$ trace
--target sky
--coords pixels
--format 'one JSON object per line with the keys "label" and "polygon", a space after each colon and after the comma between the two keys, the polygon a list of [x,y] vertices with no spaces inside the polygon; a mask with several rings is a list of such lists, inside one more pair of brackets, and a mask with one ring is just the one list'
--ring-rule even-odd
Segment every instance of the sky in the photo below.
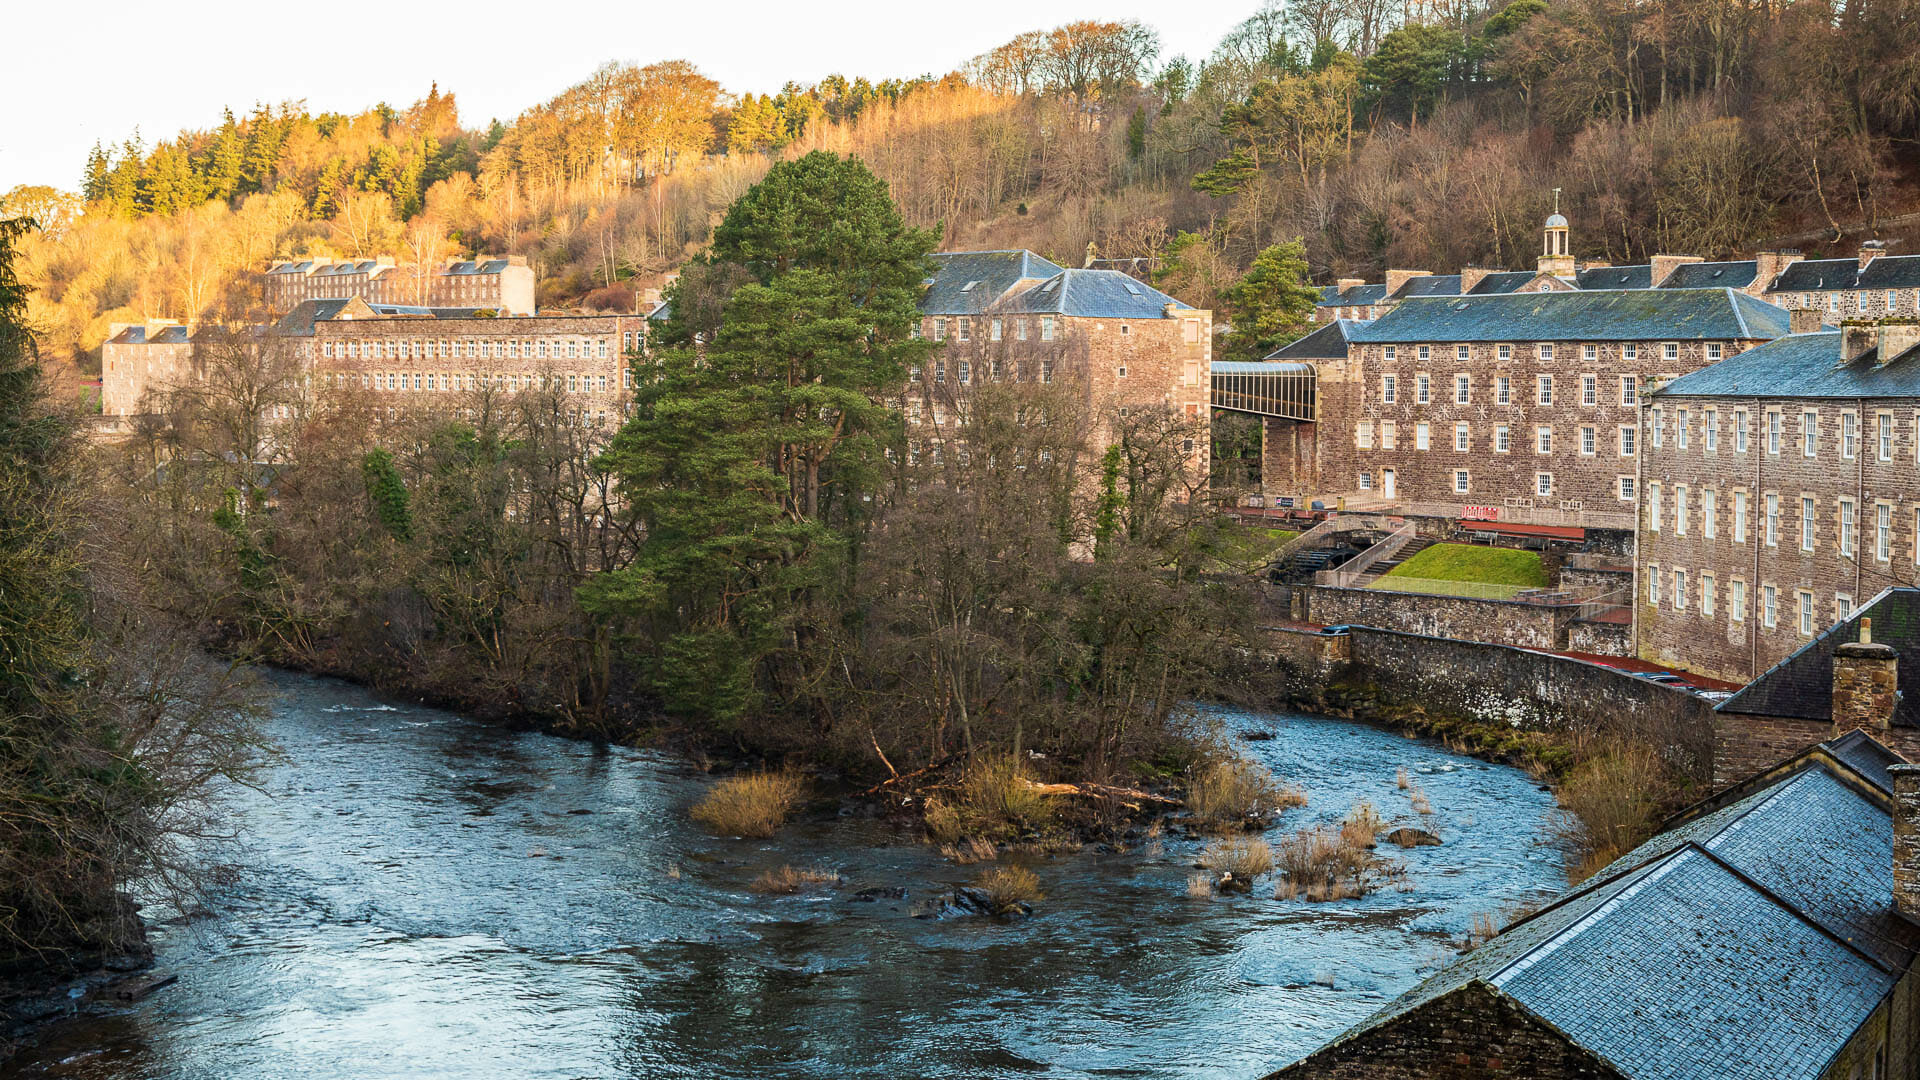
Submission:
{"label": "sky", "polygon": [[0,193],[22,183],[77,189],[88,150],[97,141],[117,145],[137,129],[148,142],[218,125],[224,106],[243,116],[255,102],[304,99],[313,111],[357,112],[383,101],[399,107],[425,96],[433,82],[456,95],[463,124],[479,128],[495,117],[506,121],[579,81],[604,61],[690,60],[732,93],[770,93],[789,80],[809,83],[836,72],[875,79],[945,73],[1019,33],[1084,18],[1140,20],[1161,33],[1163,59],[1179,53],[1203,58],[1225,32],[1252,13],[1261,0],[1186,0],[1178,4],[1140,0],[971,0],[961,5],[912,0],[691,0],[660,3],[569,0],[559,3],[400,0],[365,6],[250,0],[141,0],[21,0],[4,19],[8,48],[0,81]]}

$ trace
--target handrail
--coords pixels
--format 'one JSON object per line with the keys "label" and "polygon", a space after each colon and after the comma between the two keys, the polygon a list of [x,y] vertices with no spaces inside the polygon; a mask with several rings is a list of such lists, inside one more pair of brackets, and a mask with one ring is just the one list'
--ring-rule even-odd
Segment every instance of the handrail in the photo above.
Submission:
{"label": "handrail", "polygon": [[1332,575],[1331,583],[1336,587],[1346,588],[1365,575],[1374,565],[1398,552],[1417,535],[1416,522],[1407,521],[1397,529],[1335,570],[1326,572]]}
{"label": "handrail", "polygon": [[1361,513],[1343,513],[1335,512],[1314,527],[1298,535],[1275,551],[1269,561],[1269,566],[1282,565],[1296,553],[1316,546],[1329,535],[1391,525],[1396,527],[1405,522],[1403,518]]}

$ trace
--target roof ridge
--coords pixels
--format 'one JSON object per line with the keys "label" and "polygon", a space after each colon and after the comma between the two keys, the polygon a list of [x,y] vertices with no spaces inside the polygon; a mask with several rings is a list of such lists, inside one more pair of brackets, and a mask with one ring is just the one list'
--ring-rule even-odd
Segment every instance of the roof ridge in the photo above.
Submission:
{"label": "roof ridge", "polygon": [[1804,923],[1880,970],[1898,976],[1903,973],[1895,967],[1876,958],[1832,930],[1787,899],[1748,875],[1732,863],[1721,858],[1708,848],[1690,841],[1685,846],[1694,850],[1779,907],[1791,913]]}

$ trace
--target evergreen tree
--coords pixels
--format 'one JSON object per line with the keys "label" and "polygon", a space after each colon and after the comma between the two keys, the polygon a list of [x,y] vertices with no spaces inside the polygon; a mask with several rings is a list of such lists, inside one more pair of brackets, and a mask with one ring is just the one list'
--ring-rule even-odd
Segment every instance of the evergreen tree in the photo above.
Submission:
{"label": "evergreen tree", "polygon": [[1318,292],[1308,284],[1310,274],[1303,243],[1298,239],[1266,248],[1258,254],[1246,275],[1224,293],[1233,328],[1226,341],[1226,352],[1235,359],[1255,360],[1298,336],[1307,325],[1318,299]]}
{"label": "evergreen tree", "polygon": [[96,142],[89,153],[82,185],[83,198],[90,203],[106,200],[109,194],[110,158],[100,143]]}
{"label": "evergreen tree", "polygon": [[[673,290],[674,318],[653,361],[637,364],[634,412],[605,457],[646,537],[632,567],[600,575],[583,594],[589,609],[627,620],[641,638],[652,690],[675,713],[729,724],[744,716],[763,692],[784,692],[774,654],[800,634],[814,595],[839,581],[837,569],[878,485],[882,450],[898,438],[898,416],[877,401],[903,384],[907,365],[921,363],[932,345],[913,337],[918,292],[936,235],[905,225],[884,184],[859,161],[816,152],[775,167],[732,206],[716,231],[708,264]],[[720,321],[696,350],[691,321],[718,299]]]}

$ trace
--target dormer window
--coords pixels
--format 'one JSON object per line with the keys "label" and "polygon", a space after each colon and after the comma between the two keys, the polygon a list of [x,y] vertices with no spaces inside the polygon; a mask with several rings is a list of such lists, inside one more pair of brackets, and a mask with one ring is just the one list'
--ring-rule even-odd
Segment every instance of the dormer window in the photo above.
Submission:
{"label": "dormer window", "polygon": [[970,280],[959,290],[964,293],[972,291],[980,282],[977,280]]}

